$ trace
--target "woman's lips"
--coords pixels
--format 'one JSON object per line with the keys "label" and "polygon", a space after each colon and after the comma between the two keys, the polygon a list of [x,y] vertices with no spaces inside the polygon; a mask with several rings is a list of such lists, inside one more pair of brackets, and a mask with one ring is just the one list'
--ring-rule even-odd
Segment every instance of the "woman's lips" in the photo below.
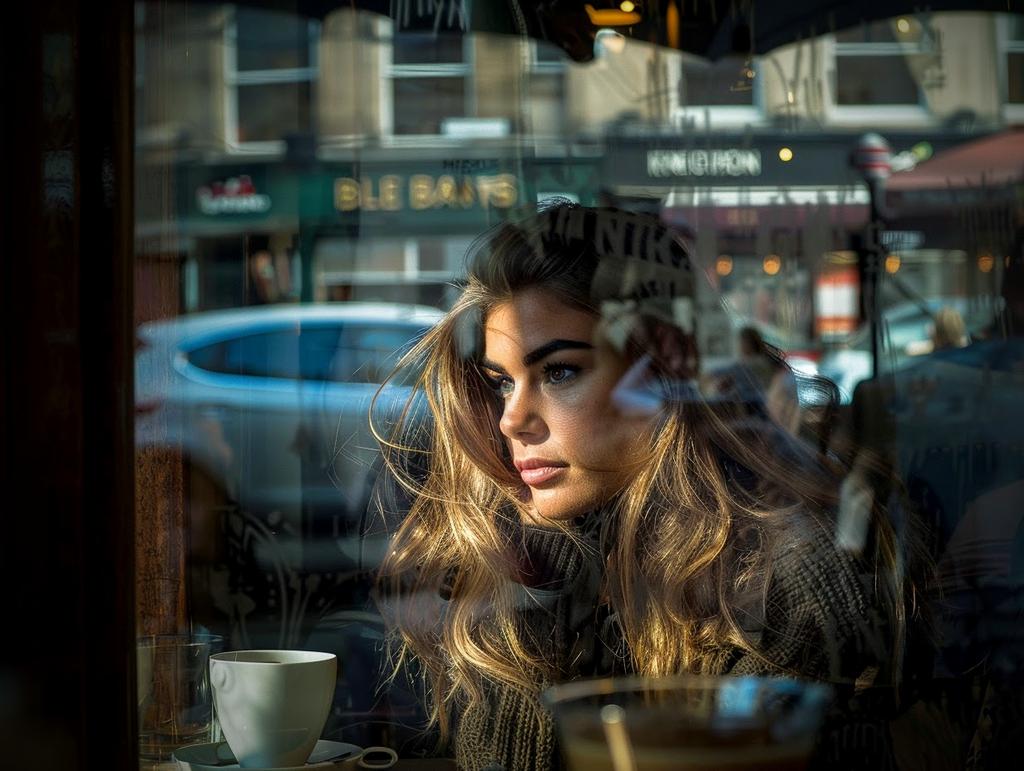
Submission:
{"label": "woman's lips", "polygon": [[566,470],[567,466],[545,466],[541,467],[525,469],[520,470],[520,475],[524,483],[531,487],[537,487],[555,479]]}

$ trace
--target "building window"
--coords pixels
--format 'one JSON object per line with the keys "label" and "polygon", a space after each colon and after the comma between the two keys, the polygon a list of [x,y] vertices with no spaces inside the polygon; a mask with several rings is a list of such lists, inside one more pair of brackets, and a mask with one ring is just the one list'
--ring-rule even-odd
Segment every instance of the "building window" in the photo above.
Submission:
{"label": "building window", "polygon": [[471,48],[467,38],[461,34],[403,31],[394,31],[392,38],[390,74],[392,115],[391,133],[395,135],[442,135],[445,119],[466,117],[472,67]]}
{"label": "building window", "polygon": [[749,125],[762,119],[761,78],[758,73],[762,61],[755,58],[731,56],[712,62],[692,56],[684,56],[680,68],[677,87],[673,96],[679,101],[673,112],[673,121],[686,126],[706,128]]}
{"label": "building window", "polygon": [[680,92],[680,104],[684,107],[696,106],[703,107],[750,107],[755,105],[756,62],[748,58],[727,57],[714,62],[706,62],[688,58],[683,63],[679,86]]}
{"label": "building window", "polygon": [[1002,52],[1002,65],[1005,69],[1004,88],[1003,96],[1008,105],[1014,105],[1018,111],[1024,103],[1024,15],[1007,15],[1002,18],[1000,37]]}
{"label": "building window", "polygon": [[534,135],[552,137],[561,135],[564,131],[565,121],[566,89],[565,85],[566,55],[559,47],[543,41],[532,41],[531,46],[532,51],[530,68],[526,91],[529,99],[530,130]]}
{"label": "building window", "polygon": [[246,7],[236,7],[226,28],[225,75],[229,95],[226,134],[229,144],[240,145],[283,141],[290,135],[309,133],[315,130],[314,101],[316,80],[318,75],[317,48],[319,33],[319,23],[292,14]]}
{"label": "building window", "polygon": [[925,58],[930,55],[937,41],[925,22],[917,18],[908,16],[864,24],[835,34],[835,63],[833,85],[835,106],[920,106],[924,103],[919,74],[916,78],[914,72],[925,73],[927,69]]}
{"label": "building window", "polygon": [[442,124],[447,118],[461,116],[465,113],[466,85],[463,77],[404,77],[394,79],[393,84],[394,115],[393,134],[428,134],[433,135],[442,133]]}

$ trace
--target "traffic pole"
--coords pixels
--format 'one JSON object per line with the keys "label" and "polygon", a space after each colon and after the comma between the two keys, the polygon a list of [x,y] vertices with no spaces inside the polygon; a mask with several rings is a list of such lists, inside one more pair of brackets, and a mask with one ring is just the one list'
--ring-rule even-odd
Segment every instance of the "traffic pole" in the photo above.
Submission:
{"label": "traffic pole", "polygon": [[885,249],[882,241],[885,213],[885,184],[891,173],[891,149],[889,144],[879,133],[869,132],[859,138],[850,158],[851,165],[859,171],[867,186],[870,205],[870,220],[858,248],[858,266],[860,277],[861,317],[869,326],[871,344],[872,378],[878,379],[881,350],[880,311],[878,297],[880,274],[885,257]]}

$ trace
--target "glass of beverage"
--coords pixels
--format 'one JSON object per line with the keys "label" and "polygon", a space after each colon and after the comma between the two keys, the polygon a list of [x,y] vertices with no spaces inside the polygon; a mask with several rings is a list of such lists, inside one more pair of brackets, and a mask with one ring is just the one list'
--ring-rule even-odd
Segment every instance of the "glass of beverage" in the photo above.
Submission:
{"label": "glass of beverage", "polygon": [[137,642],[137,656],[140,759],[160,762],[169,760],[174,750],[184,745],[213,741],[213,705],[209,673],[209,657],[223,649],[223,640],[217,635],[159,635],[140,638]]}
{"label": "glass of beverage", "polygon": [[730,677],[679,676],[660,678],[609,678],[577,681],[549,688],[543,698],[553,713],[570,771],[667,771],[674,768],[689,771],[796,771],[807,766],[831,691],[826,685],[789,679],[744,676]]}

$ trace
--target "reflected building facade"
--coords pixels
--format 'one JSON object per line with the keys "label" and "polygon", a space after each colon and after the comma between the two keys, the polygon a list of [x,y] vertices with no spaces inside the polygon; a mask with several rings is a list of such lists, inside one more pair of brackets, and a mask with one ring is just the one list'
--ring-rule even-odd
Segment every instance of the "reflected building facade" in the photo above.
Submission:
{"label": "reflected building facade", "polygon": [[[880,131],[893,147],[895,180],[945,150],[1001,130],[1024,117],[1019,69],[1024,43],[1019,16],[941,12],[894,18],[795,43],[763,56],[732,55],[711,63],[685,53],[626,39],[595,41],[595,61],[579,64],[545,42],[470,31],[460,14],[424,19],[337,9],[320,20],[243,7],[139,4],[137,17],[138,241],[140,288],[176,286],[177,308],[148,304],[158,315],[285,300],[384,300],[445,306],[453,296],[467,245],[490,224],[527,211],[545,196],[653,208],[693,237],[714,291],[726,299],[729,312],[712,314],[717,298],[709,298],[702,344],[711,358],[730,355],[734,316],[756,323],[778,347],[811,356],[849,344],[861,324],[853,237],[868,221],[868,191],[847,158],[860,133]],[[1004,233],[965,241],[940,210],[892,210],[884,274],[924,297],[954,297],[968,316],[989,314],[999,278]],[[897,290],[883,289],[898,318],[906,310]]]}

